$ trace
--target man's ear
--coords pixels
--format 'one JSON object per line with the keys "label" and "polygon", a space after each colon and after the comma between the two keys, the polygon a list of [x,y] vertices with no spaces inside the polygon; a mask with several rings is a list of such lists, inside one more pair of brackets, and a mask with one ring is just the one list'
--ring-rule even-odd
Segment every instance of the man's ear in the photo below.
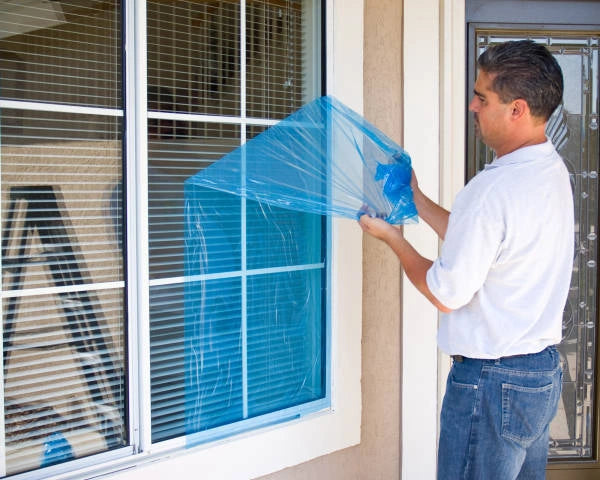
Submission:
{"label": "man's ear", "polygon": [[512,107],[511,114],[514,120],[520,118],[529,111],[529,107],[527,103],[524,99],[517,99],[512,102],[511,109]]}

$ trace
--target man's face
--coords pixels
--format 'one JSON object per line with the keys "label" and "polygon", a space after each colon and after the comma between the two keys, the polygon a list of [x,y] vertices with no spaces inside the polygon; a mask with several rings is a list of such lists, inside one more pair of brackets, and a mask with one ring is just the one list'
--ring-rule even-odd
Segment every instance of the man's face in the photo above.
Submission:
{"label": "man's face", "polygon": [[474,113],[475,127],[476,133],[487,146],[498,152],[504,143],[506,138],[512,107],[510,103],[502,103],[497,95],[492,89],[493,74],[489,74],[484,71],[480,71],[477,78],[474,89],[474,95],[469,105],[469,110]]}

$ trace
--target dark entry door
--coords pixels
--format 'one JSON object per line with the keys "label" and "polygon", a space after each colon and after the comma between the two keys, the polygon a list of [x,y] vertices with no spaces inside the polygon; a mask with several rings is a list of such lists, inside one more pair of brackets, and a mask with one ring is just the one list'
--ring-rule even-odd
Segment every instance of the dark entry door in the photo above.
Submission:
{"label": "dark entry door", "polygon": [[[599,113],[600,109],[600,25],[589,25],[590,20],[600,21],[600,1],[567,2],[543,1],[500,1],[468,0],[467,4],[468,64],[467,98],[472,91],[476,75],[476,57],[490,45],[508,40],[528,38],[546,45],[555,56],[561,66],[565,80],[564,101],[548,123],[547,134],[554,142],[569,169],[575,201],[576,237],[571,288],[563,319],[563,340],[559,348],[563,365],[563,393],[558,413],[551,426],[549,479],[600,479],[600,373],[598,303],[598,234],[599,216],[598,175],[600,167]],[[468,126],[467,174],[470,178],[492,160],[492,152],[475,137],[471,117]]]}

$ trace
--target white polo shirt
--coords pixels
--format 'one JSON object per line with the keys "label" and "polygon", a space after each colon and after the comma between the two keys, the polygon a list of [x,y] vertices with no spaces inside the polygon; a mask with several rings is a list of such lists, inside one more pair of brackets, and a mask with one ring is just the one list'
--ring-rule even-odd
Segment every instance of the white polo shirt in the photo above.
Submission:
{"label": "white polo shirt", "polygon": [[569,289],[573,262],[574,242],[573,200],[568,171],[549,140],[543,144],[525,147],[496,159],[472,179],[458,195],[453,206],[440,256],[427,273],[427,283],[434,296],[453,311],[442,316],[438,333],[438,344],[441,350],[451,355],[457,354],[475,358],[489,358],[539,352],[547,346],[560,343],[562,334],[562,316]]}

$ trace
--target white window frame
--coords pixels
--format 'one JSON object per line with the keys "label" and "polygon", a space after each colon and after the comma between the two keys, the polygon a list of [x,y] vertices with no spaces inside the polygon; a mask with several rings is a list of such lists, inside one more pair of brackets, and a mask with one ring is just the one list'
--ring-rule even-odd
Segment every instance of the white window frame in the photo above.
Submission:
{"label": "white window frame", "polygon": [[[457,193],[464,186],[465,124],[465,1],[423,0],[405,0],[403,21],[404,89],[404,142],[413,159],[413,165],[421,188],[431,198],[449,210]],[[431,480],[436,478],[437,442],[439,427],[439,414],[450,364],[449,358],[437,349],[438,312],[404,277],[403,281],[402,366],[402,480],[422,479]],[[433,260],[438,255],[440,243],[432,230],[421,222],[418,226],[405,227],[405,236],[425,256]]]}

